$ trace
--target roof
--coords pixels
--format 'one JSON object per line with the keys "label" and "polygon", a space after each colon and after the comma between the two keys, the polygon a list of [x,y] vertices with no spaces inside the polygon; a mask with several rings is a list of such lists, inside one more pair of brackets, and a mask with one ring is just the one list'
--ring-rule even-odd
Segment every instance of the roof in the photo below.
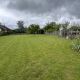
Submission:
{"label": "roof", "polygon": [[4,25],[0,25],[0,27],[2,30],[6,30],[11,31],[11,29],[10,29]]}

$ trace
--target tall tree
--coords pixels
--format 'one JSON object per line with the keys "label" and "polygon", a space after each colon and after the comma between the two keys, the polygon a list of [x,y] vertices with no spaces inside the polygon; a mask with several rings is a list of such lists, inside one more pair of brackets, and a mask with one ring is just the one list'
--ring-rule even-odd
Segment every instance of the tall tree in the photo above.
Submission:
{"label": "tall tree", "polygon": [[17,23],[19,30],[20,33],[24,33],[25,32],[24,23],[23,21],[18,21]]}

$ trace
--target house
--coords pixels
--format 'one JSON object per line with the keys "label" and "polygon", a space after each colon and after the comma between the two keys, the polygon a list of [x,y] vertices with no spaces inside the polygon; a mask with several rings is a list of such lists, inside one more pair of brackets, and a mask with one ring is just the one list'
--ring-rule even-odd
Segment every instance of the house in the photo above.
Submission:
{"label": "house", "polygon": [[78,31],[71,30],[68,30],[67,37],[65,38],[70,39],[68,38],[72,39],[75,38],[79,38],[80,36],[80,31],[76,30]]}
{"label": "house", "polygon": [[13,31],[4,25],[1,25],[0,23],[0,35],[8,34],[12,32]]}
{"label": "house", "polygon": [[75,38],[80,37],[80,31],[77,27],[76,30],[72,29],[72,27],[70,28],[66,27],[68,28],[60,27],[59,31],[59,35],[62,37],[64,37],[68,39],[70,38],[71,39]]}

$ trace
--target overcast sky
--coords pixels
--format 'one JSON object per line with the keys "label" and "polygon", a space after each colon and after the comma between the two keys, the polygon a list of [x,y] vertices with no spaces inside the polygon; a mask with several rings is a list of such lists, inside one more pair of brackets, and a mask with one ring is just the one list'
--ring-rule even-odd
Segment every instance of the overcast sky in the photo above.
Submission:
{"label": "overcast sky", "polygon": [[80,0],[0,0],[0,22],[1,22],[7,25],[11,28],[15,27],[16,23],[16,21],[21,20],[23,20],[26,24],[27,25],[31,24],[32,23],[36,23],[41,25],[41,26],[48,22],[54,21],[61,22],[69,21],[74,22],[78,22],[79,24],[80,20]]}

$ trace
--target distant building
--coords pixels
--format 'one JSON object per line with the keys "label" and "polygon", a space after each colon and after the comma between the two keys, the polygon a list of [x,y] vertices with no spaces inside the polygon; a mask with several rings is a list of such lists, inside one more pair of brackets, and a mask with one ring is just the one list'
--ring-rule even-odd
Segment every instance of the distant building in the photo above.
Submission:
{"label": "distant building", "polygon": [[7,34],[8,34],[12,32],[13,31],[4,25],[1,25],[0,23],[0,35]]}
{"label": "distant building", "polygon": [[62,27],[60,27],[59,31],[59,35],[62,37],[64,37],[68,39],[71,38],[71,39],[75,38],[80,37],[80,30],[76,29],[78,30],[74,30],[72,29],[67,27],[66,29]]}

